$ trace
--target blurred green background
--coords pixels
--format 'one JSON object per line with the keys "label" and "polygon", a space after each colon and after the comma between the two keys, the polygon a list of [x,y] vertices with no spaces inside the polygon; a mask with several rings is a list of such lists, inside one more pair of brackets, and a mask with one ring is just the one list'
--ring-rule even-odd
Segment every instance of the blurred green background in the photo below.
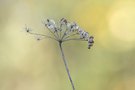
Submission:
{"label": "blurred green background", "polygon": [[70,83],[68,79],[64,65],[62,61],[60,52],[58,47],[58,43],[48,39],[39,42],[29,35],[24,32],[25,23],[34,30],[38,32],[41,32],[45,29],[41,22],[44,19],[51,18],[57,21],[62,18],[66,18],[70,21],[76,21],[79,25],[81,27],[87,31],[95,37],[95,42],[93,47],[89,51],[87,48],[87,43],[74,41],[70,42],[64,44],[64,50],[69,66],[72,77],[75,84],[76,90],[135,90],[135,0],[0,0],[0,90],[72,90]]}

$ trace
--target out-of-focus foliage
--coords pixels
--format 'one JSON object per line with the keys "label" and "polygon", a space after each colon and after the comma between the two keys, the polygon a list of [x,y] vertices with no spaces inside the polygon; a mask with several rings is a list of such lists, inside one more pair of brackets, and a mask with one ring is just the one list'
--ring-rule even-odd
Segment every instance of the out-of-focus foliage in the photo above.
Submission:
{"label": "out-of-focus foliage", "polygon": [[57,43],[48,39],[39,42],[35,40],[32,36],[26,34],[24,31],[25,23],[34,30],[38,32],[45,33],[45,29],[41,22],[43,19],[52,18],[56,20],[56,21],[64,17],[71,21],[75,21],[88,32],[95,37],[95,43],[93,47],[89,50],[85,47],[87,43],[81,42],[68,42],[64,44],[64,49],[65,53],[76,88],[76,90],[135,90],[135,0],[0,0],[0,90],[72,90],[61,58],[59,49]]}

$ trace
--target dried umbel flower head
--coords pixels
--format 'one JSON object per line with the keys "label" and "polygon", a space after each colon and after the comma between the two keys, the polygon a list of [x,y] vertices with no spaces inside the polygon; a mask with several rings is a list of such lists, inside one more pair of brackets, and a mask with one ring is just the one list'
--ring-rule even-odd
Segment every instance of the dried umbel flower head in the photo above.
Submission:
{"label": "dried umbel flower head", "polygon": [[88,49],[90,49],[94,42],[94,37],[89,35],[89,33],[85,31],[81,28],[74,22],[70,22],[72,23],[68,22],[65,18],[62,18],[59,23],[59,25],[56,25],[55,21],[51,19],[48,19],[44,22],[43,23],[44,25],[52,35],[47,35],[43,34],[35,33],[29,28],[27,27],[25,28],[26,32],[33,35],[37,37],[37,40],[43,40],[45,38],[49,38],[54,40],[60,43],[59,44],[59,45],[63,61],[68,75],[70,82],[72,86],[72,89],[75,90],[74,84],[69,71],[66,59],[65,58],[62,46],[62,43],[68,41],[74,40],[87,41],[88,43]]}
{"label": "dried umbel flower head", "polygon": [[[50,36],[44,34],[40,34],[32,32],[29,28],[25,27],[27,28],[25,28],[27,33],[32,34],[37,36],[41,36],[43,38],[50,38],[55,40],[61,43],[64,42],[72,40],[74,40],[87,41],[88,43],[88,49],[90,49],[94,42],[94,37],[89,35],[89,33],[85,31],[81,28],[74,22],[69,22],[64,18],[63,18],[59,21],[59,25],[56,25],[55,21],[51,19],[47,19],[47,20],[43,22],[44,26],[50,31],[52,35]],[[39,38],[38,40],[40,40]]]}

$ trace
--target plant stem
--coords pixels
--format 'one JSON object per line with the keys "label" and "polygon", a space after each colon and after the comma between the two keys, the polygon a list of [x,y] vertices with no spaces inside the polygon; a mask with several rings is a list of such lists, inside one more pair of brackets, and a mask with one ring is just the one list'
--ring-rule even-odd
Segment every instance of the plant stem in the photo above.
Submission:
{"label": "plant stem", "polygon": [[57,39],[47,35],[41,34],[30,32],[27,33],[34,35],[44,36],[44,37],[53,39],[57,41],[59,41]]}
{"label": "plant stem", "polygon": [[59,45],[62,57],[64,63],[68,76],[69,79],[72,86],[72,89],[75,90],[74,84],[71,77],[70,72],[68,68],[68,65],[66,60],[64,54],[62,46],[62,42],[59,42]]}

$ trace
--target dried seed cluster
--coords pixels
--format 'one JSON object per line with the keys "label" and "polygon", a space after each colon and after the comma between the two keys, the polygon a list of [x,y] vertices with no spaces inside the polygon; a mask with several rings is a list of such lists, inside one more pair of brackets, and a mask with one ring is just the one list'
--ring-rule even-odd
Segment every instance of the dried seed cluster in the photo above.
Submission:
{"label": "dried seed cluster", "polygon": [[53,35],[53,36],[54,37],[50,36],[47,35],[34,33],[28,28],[25,29],[27,33],[29,33],[35,35],[41,36],[43,37],[47,37],[55,40],[59,42],[63,42],[72,40],[76,40],[87,41],[88,43],[88,48],[89,50],[91,46],[92,46],[94,42],[93,38],[94,40],[94,37],[89,35],[89,33],[85,31],[81,28],[74,22],[69,22],[64,18],[62,18],[59,23],[59,25],[57,25],[55,21],[51,19],[48,19],[44,22],[43,23]]}

